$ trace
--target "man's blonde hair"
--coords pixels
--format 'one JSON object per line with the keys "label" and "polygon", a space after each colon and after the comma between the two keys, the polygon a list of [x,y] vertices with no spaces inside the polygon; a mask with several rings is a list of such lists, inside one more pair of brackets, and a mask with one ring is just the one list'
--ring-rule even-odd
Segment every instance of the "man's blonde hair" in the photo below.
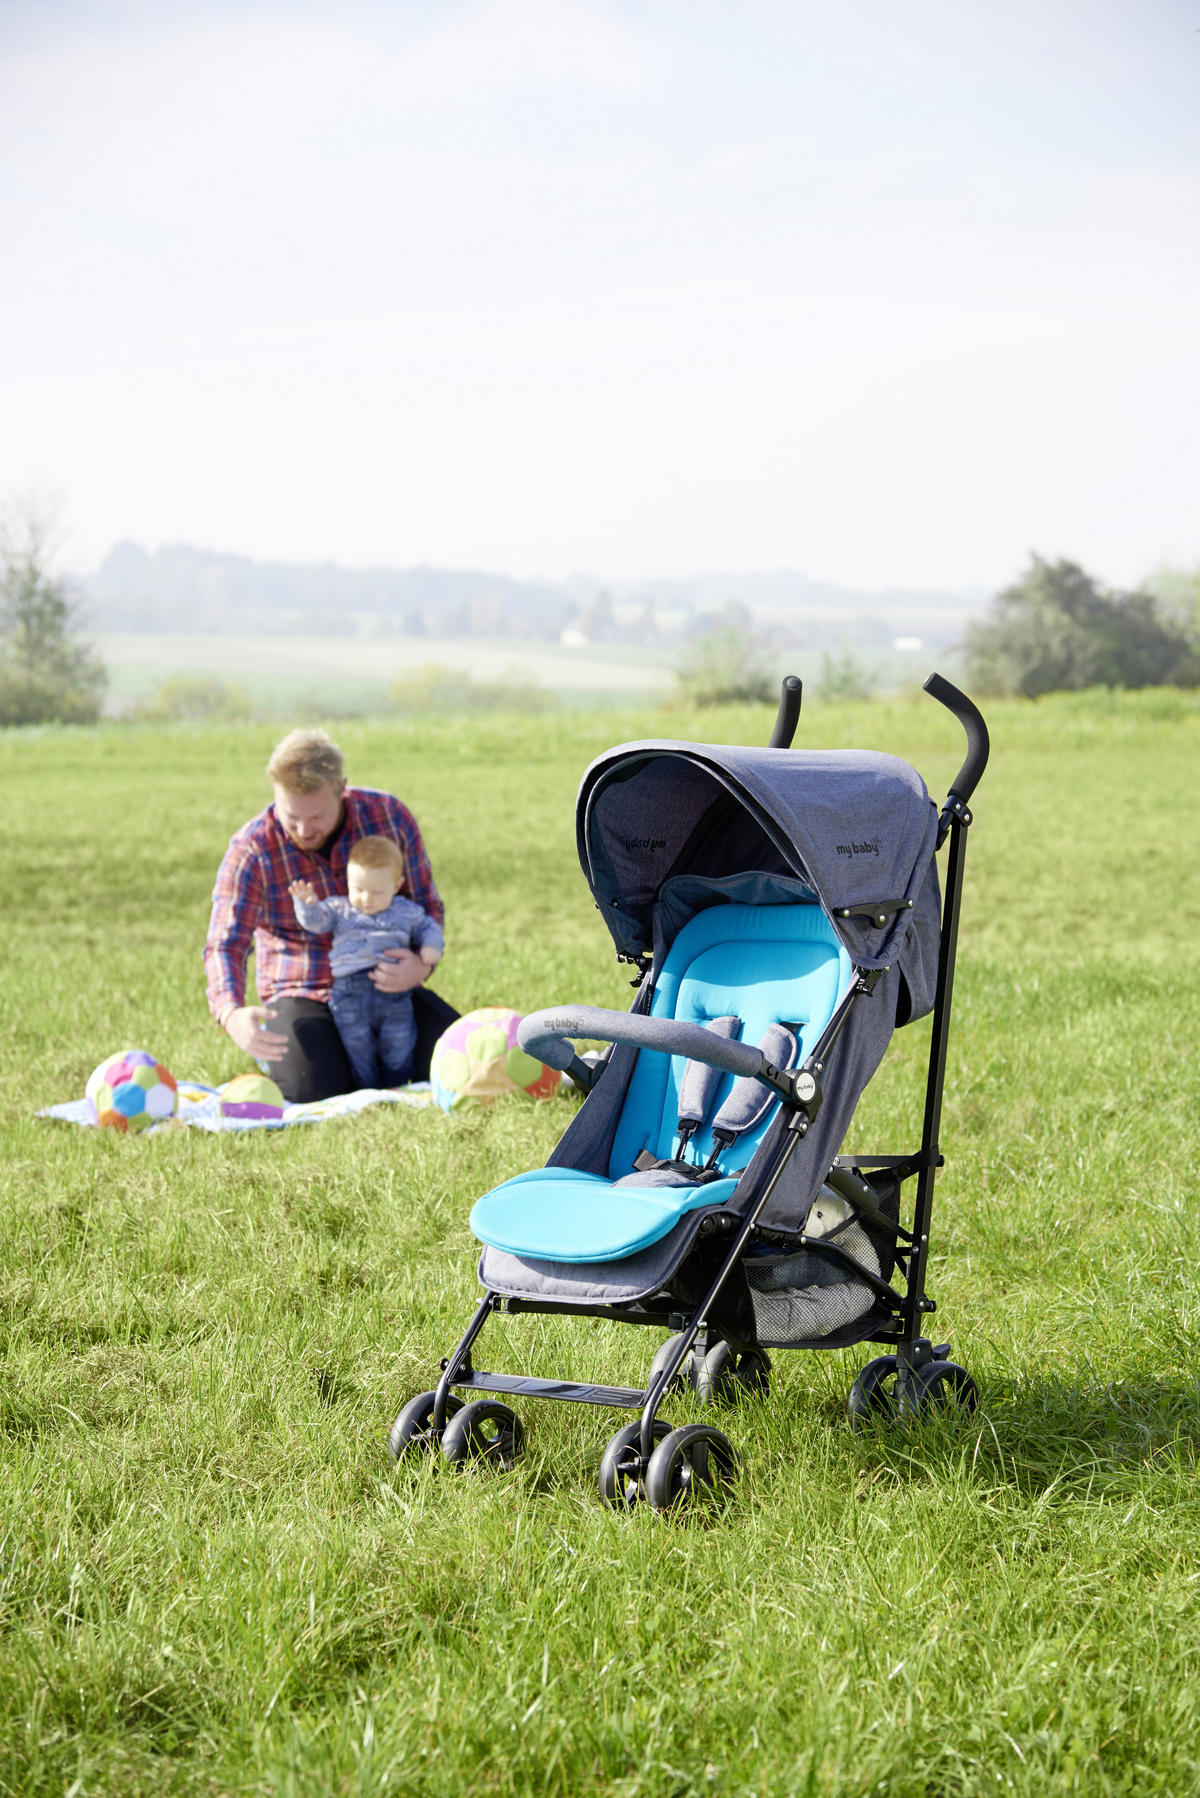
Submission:
{"label": "man's blonde hair", "polygon": [[329,784],[340,790],[345,781],[342,752],[323,729],[294,729],[275,746],[266,768],[269,779],[286,792],[310,794]]}
{"label": "man's blonde hair", "polygon": [[398,886],[403,882],[406,872],[406,861],[403,851],[393,839],[380,835],[372,835],[360,839],[351,847],[348,857],[349,864],[367,868],[386,869],[394,875]]}

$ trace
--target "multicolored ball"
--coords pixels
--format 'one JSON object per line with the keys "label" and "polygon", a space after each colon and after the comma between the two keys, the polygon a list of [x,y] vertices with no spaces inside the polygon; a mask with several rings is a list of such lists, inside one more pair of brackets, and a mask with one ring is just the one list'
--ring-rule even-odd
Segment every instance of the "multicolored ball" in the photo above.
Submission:
{"label": "multicolored ball", "polygon": [[87,1082],[86,1097],[97,1124],[124,1132],[138,1132],[173,1117],[178,1107],[177,1082],[168,1069],[143,1050],[128,1049],[106,1059],[96,1068]]}
{"label": "multicolored ball", "polygon": [[231,1079],[221,1090],[220,1110],[223,1117],[274,1121],[281,1120],[286,1102],[282,1092],[275,1082],[262,1074],[247,1073]]}
{"label": "multicolored ball", "polygon": [[549,1097],[560,1088],[560,1073],[526,1054],[517,1044],[517,1031],[522,1019],[517,1011],[502,1007],[476,1009],[459,1018],[440,1038],[433,1052],[430,1077],[436,1103],[446,1112],[471,1099],[489,1103],[501,1094],[518,1092],[533,1098]]}

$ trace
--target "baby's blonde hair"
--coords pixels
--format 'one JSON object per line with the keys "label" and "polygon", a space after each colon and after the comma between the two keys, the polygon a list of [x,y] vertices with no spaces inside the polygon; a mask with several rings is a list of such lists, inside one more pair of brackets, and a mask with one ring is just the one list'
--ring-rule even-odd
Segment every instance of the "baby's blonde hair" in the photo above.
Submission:
{"label": "baby's blonde hair", "polygon": [[276,745],[265,769],[270,780],[286,792],[312,794],[328,784],[341,788],[344,784],[344,765],[341,751],[322,728],[294,729]]}
{"label": "baby's blonde hair", "polygon": [[393,839],[380,835],[374,835],[360,838],[349,851],[348,864],[368,868],[389,870],[394,876],[398,887],[402,884],[406,873],[406,863],[404,854],[400,847]]}

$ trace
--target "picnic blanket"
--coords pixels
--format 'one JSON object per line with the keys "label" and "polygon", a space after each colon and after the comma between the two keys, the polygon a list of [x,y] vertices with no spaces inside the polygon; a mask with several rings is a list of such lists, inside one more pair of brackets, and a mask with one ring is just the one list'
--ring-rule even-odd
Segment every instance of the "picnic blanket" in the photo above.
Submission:
{"label": "picnic blanket", "polygon": [[[220,1107],[221,1089],[183,1080],[178,1082],[178,1109],[176,1118],[154,1125],[140,1134],[149,1134],[181,1123],[212,1132],[272,1130],[354,1114],[379,1103],[396,1103],[422,1107],[435,1103],[429,1082],[418,1082],[396,1089],[363,1089],[323,1100],[286,1105],[280,1119],[258,1119],[223,1116]],[[35,1116],[90,1127],[99,1127],[86,1097],[38,1110]]]}

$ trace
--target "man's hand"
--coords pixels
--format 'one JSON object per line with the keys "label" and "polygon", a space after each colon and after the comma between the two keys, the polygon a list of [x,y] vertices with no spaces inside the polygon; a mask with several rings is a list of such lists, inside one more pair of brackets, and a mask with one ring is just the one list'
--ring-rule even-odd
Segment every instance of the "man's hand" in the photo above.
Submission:
{"label": "man's hand", "polygon": [[316,894],[312,883],[306,879],[296,879],[289,884],[289,893],[293,899],[309,904],[316,902]]}
{"label": "man's hand", "polygon": [[384,951],[384,957],[370,972],[370,979],[382,993],[401,993],[411,990],[424,981],[430,970],[418,955],[407,949],[394,948]]}
{"label": "man's hand", "polygon": [[289,1042],[288,1036],[266,1028],[276,1015],[263,1006],[243,1006],[232,1011],[225,1020],[224,1029],[234,1042],[256,1061],[278,1061],[286,1055]]}

